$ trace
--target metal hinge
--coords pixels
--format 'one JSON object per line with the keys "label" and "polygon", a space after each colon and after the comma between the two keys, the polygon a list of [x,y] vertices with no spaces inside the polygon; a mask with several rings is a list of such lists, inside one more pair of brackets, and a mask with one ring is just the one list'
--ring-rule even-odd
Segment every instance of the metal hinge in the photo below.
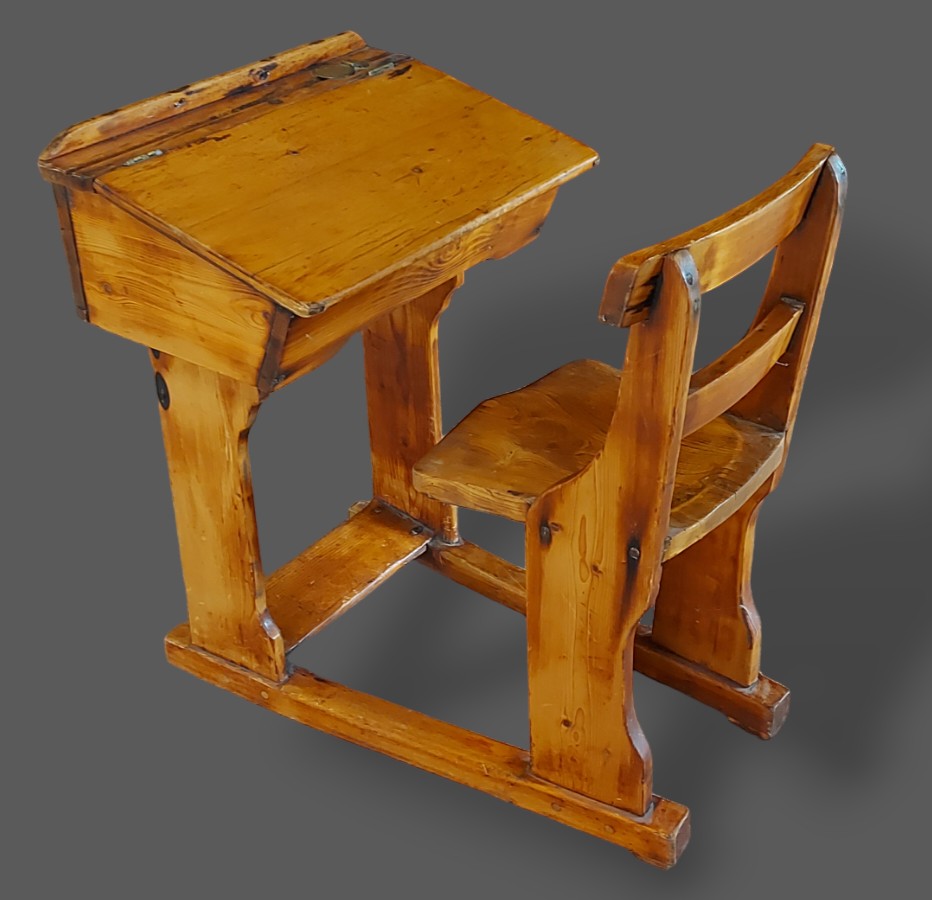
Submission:
{"label": "metal hinge", "polygon": [[370,60],[358,60],[342,59],[326,61],[310,68],[310,72],[319,78],[327,80],[349,78],[358,75],[370,77],[379,75],[392,70],[402,63],[412,58],[404,54],[392,54],[388,56]]}
{"label": "metal hinge", "polygon": [[135,156],[125,161],[120,165],[124,166],[132,166],[163,155],[164,151],[160,149],[156,149],[146,153]]}

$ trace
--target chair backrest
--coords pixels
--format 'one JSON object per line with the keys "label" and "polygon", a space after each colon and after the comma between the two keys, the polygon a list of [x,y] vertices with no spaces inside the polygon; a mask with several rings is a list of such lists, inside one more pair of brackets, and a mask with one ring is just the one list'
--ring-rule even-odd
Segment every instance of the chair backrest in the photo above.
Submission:
{"label": "chair backrest", "polygon": [[[788,174],[751,200],[712,221],[669,240],[625,256],[616,263],[607,280],[599,316],[603,321],[623,327],[633,326],[624,368],[628,378],[662,377],[670,380],[663,392],[670,400],[650,412],[670,423],[683,421],[677,430],[681,439],[728,410],[743,418],[785,433],[789,441],[837,242],[846,187],[846,170],[832,147],[816,143]],[[722,285],[775,250],[769,281],[751,328],[741,340],[718,359],[679,384],[672,372],[647,375],[645,371],[657,366],[658,354],[669,354],[671,336],[651,320],[679,313],[661,311],[664,304],[692,304],[697,317],[701,294]],[[621,395],[612,431],[631,431]],[[696,328],[690,328],[687,349],[690,371],[695,347]]]}

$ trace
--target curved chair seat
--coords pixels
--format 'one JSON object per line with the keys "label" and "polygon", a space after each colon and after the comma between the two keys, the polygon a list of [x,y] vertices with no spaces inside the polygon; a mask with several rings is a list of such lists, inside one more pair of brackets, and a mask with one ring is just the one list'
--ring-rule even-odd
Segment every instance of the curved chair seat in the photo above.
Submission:
{"label": "curved chair seat", "polygon": [[[554,484],[581,471],[603,447],[618,397],[620,370],[596,360],[577,360],[518,390],[486,400],[467,416],[414,467],[414,487],[438,500],[523,522],[533,501]],[[676,555],[733,514],[781,464],[784,447],[784,434],[724,413],[684,438],[679,455],[664,560]]]}

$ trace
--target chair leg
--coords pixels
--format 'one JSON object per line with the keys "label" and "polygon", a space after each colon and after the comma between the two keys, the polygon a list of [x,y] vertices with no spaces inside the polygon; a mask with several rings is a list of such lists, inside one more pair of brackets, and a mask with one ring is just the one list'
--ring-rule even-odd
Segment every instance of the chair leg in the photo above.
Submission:
{"label": "chair leg", "polygon": [[654,643],[742,686],[750,686],[758,679],[760,665],[761,629],[760,619],[752,597],[750,579],[756,521],[760,503],[769,492],[769,484],[765,484],[733,515],[712,531],[664,564],[653,620],[652,639]]}
{"label": "chair leg", "polygon": [[760,673],[761,623],[749,588],[755,526],[760,503],[773,487],[767,481],[740,510],[707,535],[664,564],[656,603],[652,629],[641,629],[637,638],[637,668],[644,674],[669,685],[724,713],[734,724],[765,740],[777,734],[788,714],[790,695],[786,687]]}
{"label": "chair leg", "polygon": [[[641,816],[648,811],[652,798],[652,761],[650,748],[635,715],[632,690],[635,633],[639,616],[649,604],[650,596],[619,596],[617,581],[596,562],[602,548],[591,545],[579,551],[585,540],[560,528],[559,539],[549,537],[557,522],[535,519],[534,509],[527,528],[527,606],[531,773],[555,784]],[[636,595],[648,590],[646,581],[629,585]]]}
{"label": "chair leg", "polygon": [[164,353],[153,360],[188,606],[191,643],[278,683],[285,678],[285,655],[283,639],[266,606],[265,585],[260,557],[247,443],[248,432],[260,405],[258,389]]}

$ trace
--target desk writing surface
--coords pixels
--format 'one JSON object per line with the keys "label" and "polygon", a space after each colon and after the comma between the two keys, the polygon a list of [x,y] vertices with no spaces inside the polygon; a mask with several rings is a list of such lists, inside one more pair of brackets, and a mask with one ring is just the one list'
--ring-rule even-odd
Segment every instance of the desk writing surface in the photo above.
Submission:
{"label": "desk writing surface", "polygon": [[371,282],[572,178],[597,162],[594,150],[425,64],[405,58],[381,73],[324,87],[313,79],[256,107],[250,115],[211,123],[165,142],[159,152],[131,165],[121,164],[98,176],[95,188],[132,213],[217,263],[300,316],[318,312]]}

